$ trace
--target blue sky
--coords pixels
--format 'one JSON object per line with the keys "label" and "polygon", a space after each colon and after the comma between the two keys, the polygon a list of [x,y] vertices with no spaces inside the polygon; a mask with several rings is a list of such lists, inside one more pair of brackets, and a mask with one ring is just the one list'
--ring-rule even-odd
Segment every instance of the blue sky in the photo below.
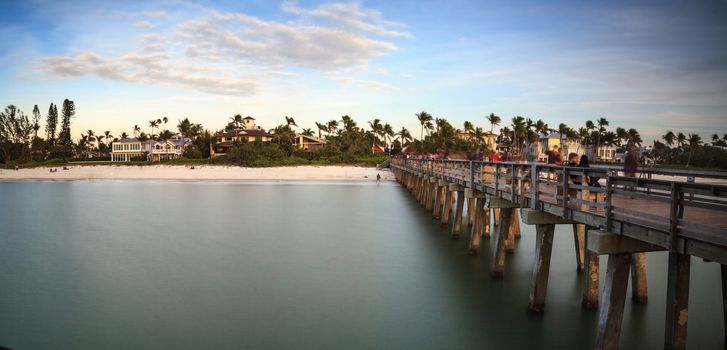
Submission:
{"label": "blue sky", "polygon": [[237,113],[258,118],[258,124],[269,129],[284,122],[283,116],[293,116],[303,129],[348,113],[363,126],[375,117],[419,136],[419,126],[414,115],[423,109],[460,127],[465,120],[490,130],[484,116],[493,111],[507,123],[515,115],[544,120],[553,128],[562,122],[576,128],[603,116],[615,127],[637,128],[646,140],[652,140],[668,130],[698,133],[705,139],[714,133],[727,133],[727,1],[586,2],[582,1],[365,1],[357,2],[261,1],[124,1],[0,1],[0,105],[15,104],[28,114],[37,103],[44,115],[50,102],[60,104],[65,97],[76,101],[77,114],[72,127],[74,137],[87,130],[131,133],[134,123],[148,129],[148,120],[166,116],[173,122],[186,117],[213,130],[222,128],[229,117]]}

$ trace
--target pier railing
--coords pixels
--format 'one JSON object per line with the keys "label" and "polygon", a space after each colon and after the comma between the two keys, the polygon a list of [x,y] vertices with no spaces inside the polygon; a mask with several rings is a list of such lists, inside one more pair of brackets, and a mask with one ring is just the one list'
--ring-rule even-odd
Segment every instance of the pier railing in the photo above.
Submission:
{"label": "pier railing", "polygon": [[649,174],[685,178],[689,176],[691,181],[673,181],[650,178],[645,176],[633,177],[620,176],[620,169],[604,167],[581,168],[533,163],[485,162],[480,161],[403,159],[393,159],[391,165],[421,175],[434,177],[510,201],[524,207],[535,209],[612,232],[629,236],[663,247],[668,250],[698,256],[727,264],[727,185],[700,182],[704,179],[723,180],[727,183],[727,174],[721,175],[714,172],[692,172],[652,169]]}

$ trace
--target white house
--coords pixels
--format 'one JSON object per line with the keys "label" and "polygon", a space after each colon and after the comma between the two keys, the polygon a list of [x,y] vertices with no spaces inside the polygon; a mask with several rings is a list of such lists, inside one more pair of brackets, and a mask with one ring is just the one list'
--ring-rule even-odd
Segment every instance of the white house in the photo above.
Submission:
{"label": "white house", "polygon": [[125,138],[120,140],[113,142],[112,146],[111,159],[112,162],[128,162],[135,158],[146,156],[151,153],[152,145],[157,141],[149,140],[141,142],[136,138]]}
{"label": "white house", "polygon": [[126,138],[112,143],[111,162],[130,162],[133,158],[144,157],[150,161],[159,161],[180,158],[187,146],[192,143],[190,139],[177,136],[169,140],[147,140],[142,142],[135,138]]}

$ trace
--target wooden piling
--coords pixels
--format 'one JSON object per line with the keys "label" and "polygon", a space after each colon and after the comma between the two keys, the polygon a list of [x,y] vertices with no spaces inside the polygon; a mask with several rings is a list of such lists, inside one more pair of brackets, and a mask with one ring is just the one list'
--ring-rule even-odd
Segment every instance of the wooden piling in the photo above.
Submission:
{"label": "wooden piling", "polygon": [[600,307],[598,328],[597,335],[596,349],[618,349],[620,340],[620,333],[622,321],[632,255],[628,253],[623,254],[613,254],[609,255],[606,275],[606,282]]}
{"label": "wooden piling", "polygon": [[508,234],[506,242],[506,253],[510,254],[514,252],[515,248],[515,240],[516,234],[519,234],[519,217],[517,209],[511,209],[511,213],[509,225]]}
{"label": "wooden piling", "polygon": [[473,196],[473,198],[468,198],[467,205],[468,226],[473,226],[475,220],[476,214],[476,200]]}
{"label": "wooden piling", "polygon": [[500,208],[493,208],[493,225],[495,229],[499,226],[500,222],[499,217],[500,219]]}
{"label": "wooden piling", "polygon": [[456,191],[457,195],[456,208],[455,213],[454,222],[452,226],[451,237],[453,239],[459,239],[460,235],[461,227],[463,216],[464,203],[466,199],[464,195],[464,188]]}
{"label": "wooden piling", "polygon": [[440,223],[443,227],[448,225],[449,221],[450,214],[455,200],[455,191],[450,191],[449,186],[445,186],[445,201]]}
{"label": "wooden piling", "polygon": [[445,194],[444,187],[445,187],[444,182],[440,180],[436,185],[436,193],[433,211],[433,218],[439,219],[441,215],[442,209],[444,202],[444,198]]}
{"label": "wooden piling", "polygon": [[632,265],[631,269],[632,289],[632,300],[638,303],[645,304],[648,302],[647,280],[646,267],[646,256],[644,252],[632,253]]}
{"label": "wooden piling", "polygon": [[528,307],[529,311],[539,313],[543,311],[545,305],[545,301],[547,290],[552,249],[555,225],[551,224],[545,224],[541,225],[536,225],[536,244],[535,257],[532,276],[530,297]]}
{"label": "wooden piling", "polygon": [[582,306],[587,309],[594,309],[598,307],[599,297],[599,280],[600,276],[599,272],[600,266],[600,260],[598,254],[589,250],[588,249],[588,239],[587,235],[584,239],[584,249],[586,262],[584,263],[585,277],[584,289],[582,301]]}
{"label": "wooden piling", "polygon": [[504,270],[506,250],[506,241],[508,236],[512,213],[516,210],[511,208],[501,208],[499,216],[499,224],[496,229],[495,242],[495,248],[493,252],[491,275],[493,277],[498,278],[503,276]]}
{"label": "wooden piling", "polygon": [[586,229],[585,224],[572,224],[573,231],[577,269],[578,272],[583,272],[584,268],[585,254],[585,233]]}
{"label": "wooden piling", "polygon": [[484,208],[483,209],[483,214],[484,218],[483,222],[482,237],[484,239],[488,239],[490,238],[491,228],[491,219],[492,209],[487,207],[486,207]]}
{"label": "wooden piling", "polygon": [[474,213],[475,221],[470,231],[470,239],[468,249],[468,255],[477,255],[479,251],[483,225],[484,217],[484,206],[485,198],[482,196],[475,196]]}
{"label": "wooden piling", "polygon": [[691,256],[674,252],[670,252],[668,266],[667,293],[666,318],[665,345],[664,349],[686,349],[687,331],[688,309],[689,284],[690,264]]}

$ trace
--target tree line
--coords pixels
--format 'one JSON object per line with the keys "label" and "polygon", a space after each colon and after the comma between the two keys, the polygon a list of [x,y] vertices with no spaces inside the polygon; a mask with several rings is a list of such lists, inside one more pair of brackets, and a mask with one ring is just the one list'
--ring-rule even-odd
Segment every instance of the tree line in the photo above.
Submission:
{"label": "tree line", "polygon": [[[574,142],[588,149],[597,149],[601,144],[621,148],[629,142],[641,145],[643,141],[637,129],[617,127],[609,130],[610,123],[605,117],[587,121],[581,126],[574,128],[563,123],[551,128],[546,122],[520,116],[511,117],[510,123],[502,126],[498,135],[493,134],[494,128],[503,124],[503,119],[492,112],[481,120],[489,129],[466,120],[460,129],[451,124],[446,118],[433,116],[425,111],[414,114],[421,127],[419,139],[414,139],[411,132],[404,127],[396,129],[378,117],[366,122],[363,127],[349,115],[323,122],[314,122],[315,128],[300,128],[293,117],[285,116],[284,122],[266,131],[272,135],[273,140],[270,144],[254,143],[240,143],[225,157],[216,161],[249,164],[259,158],[264,162],[286,158],[298,158],[310,161],[353,162],[360,158],[370,156],[375,146],[379,145],[389,154],[396,154],[405,149],[412,153],[489,152],[496,146],[486,143],[495,138],[497,146],[506,148],[514,157],[527,157],[542,135],[558,132],[562,142]],[[9,104],[0,115],[0,162],[7,164],[54,159],[88,158],[109,159],[112,142],[133,136],[141,141],[152,140],[168,140],[178,133],[193,142],[186,150],[183,157],[193,159],[209,158],[211,145],[215,142],[213,132],[186,118],[179,120],[175,128],[170,130],[168,117],[152,119],[143,127],[136,123],[131,129],[131,135],[123,132],[116,138],[110,131],[98,132],[87,130],[75,143],[71,137],[71,121],[75,114],[75,103],[65,98],[59,115],[56,104],[51,103],[46,114],[44,133],[40,132],[41,112],[36,104],[30,117],[14,106]],[[723,146],[727,145],[727,136],[712,135],[712,146],[703,145],[699,135],[669,132],[662,137],[664,143],[655,140],[653,149],[649,155],[659,162],[710,167],[725,167]],[[295,139],[298,134],[326,140],[326,146],[314,151],[299,150],[295,146]],[[236,114],[228,120],[223,130],[240,129],[243,125],[243,116]]]}

